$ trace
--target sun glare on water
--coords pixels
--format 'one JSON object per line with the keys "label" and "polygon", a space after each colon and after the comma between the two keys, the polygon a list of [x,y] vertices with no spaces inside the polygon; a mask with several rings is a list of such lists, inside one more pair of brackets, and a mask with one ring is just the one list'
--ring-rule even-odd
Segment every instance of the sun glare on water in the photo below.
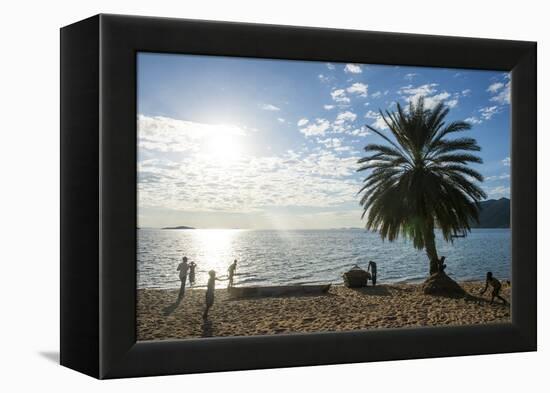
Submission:
{"label": "sun glare on water", "polygon": [[236,257],[234,253],[233,243],[240,230],[232,229],[203,229],[190,232],[198,246],[197,249],[202,250],[201,260],[204,265],[200,267],[205,270],[214,270],[219,274],[225,274],[228,266]]}

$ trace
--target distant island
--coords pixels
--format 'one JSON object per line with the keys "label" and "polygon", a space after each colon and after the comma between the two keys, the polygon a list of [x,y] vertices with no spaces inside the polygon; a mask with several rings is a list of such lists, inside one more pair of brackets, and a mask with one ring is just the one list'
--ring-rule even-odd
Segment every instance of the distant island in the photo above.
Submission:
{"label": "distant island", "polygon": [[177,226],[173,227],[164,227],[160,229],[167,230],[171,230],[184,229],[188,230],[195,229],[197,228],[186,226]]}
{"label": "distant island", "polygon": [[481,202],[480,203],[479,223],[471,223],[472,228],[510,228],[510,199],[506,198],[501,198],[497,200],[492,199]]}

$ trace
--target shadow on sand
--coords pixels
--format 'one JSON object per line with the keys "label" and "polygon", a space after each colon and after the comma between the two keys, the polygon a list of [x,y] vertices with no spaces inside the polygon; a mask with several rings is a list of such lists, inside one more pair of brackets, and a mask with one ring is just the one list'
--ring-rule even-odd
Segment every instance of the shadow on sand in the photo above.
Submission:
{"label": "shadow on sand", "polygon": [[327,297],[336,296],[335,294],[328,292],[324,293],[315,293],[293,294],[288,294],[268,295],[246,296],[235,296],[224,299],[224,301],[232,302],[233,301],[238,301],[256,299],[265,299],[288,298],[296,298],[319,297]]}
{"label": "shadow on sand", "polygon": [[176,310],[180,303],[178,302],[176,302],[164,308],[163,309],[163,314],[165,317],[170,315]]}
{"label": "shadow on sand", "polygon": [[391,296],[391,294],[388,290],[388,288],[384,285],[382,286],[370,286],[359,288],[350,288],[350,289],[355,291],[364,295],[379,296]]}
{"label": "shadow on sand", "polygon": [[478,296],[477,296],[467,293],[464,297],[465,302],[466,301],[476,302],[479,304],[484,304],[494,306],[509,307],[510,303],[508,302],[505,304],[500,301],[501,300],[496,300],[492,302],[488,299]]}
{"label": "shadow on sand", "polygon": [[[424,296],[435,296],[448,298],[455,299],[463,299],[470,302],[476,302],[481,305],[483,304],[495,306],[508,307],[510,306],[509,301],[507,304],[503,304],[500,300],[495,300],[492,304],[489,299],[471,294],[470,293],[466,293],[461,295],[457,294],[449,294],[427,295]],[[388,289],[389,288],[395,291],[410,291],[414,289],[403,288],[396,286],[390,286],[383,285],[374,287],[370,286],[361,288],[349,288],[357,292],[367,296],[392,296]]]}
{"label": "shadow on sand", "polygon": [[202,337],[212,337],[213,335],[213,328],[212,323],[210,320],[206,319],[207,320],[203,320],[202,329]]}

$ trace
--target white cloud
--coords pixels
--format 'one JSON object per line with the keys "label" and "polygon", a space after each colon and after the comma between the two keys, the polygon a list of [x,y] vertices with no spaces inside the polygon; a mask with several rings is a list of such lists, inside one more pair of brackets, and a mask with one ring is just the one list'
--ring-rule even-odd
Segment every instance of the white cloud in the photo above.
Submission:
{"label": "white cloud", "polygon": [[484,178],[485,181],[505,180],[510,178],[510,174],[504,173],[500,175],[489,176]]}
{"label": "white cloud", "polygon": [[325,105],[322,107],[326,110],[331,110],[336,107],[333,105]]}
{"label": "white cloud", "polygon": [[362,83],[356,82],[346,89],[347,92],[351,94],[356,94],[362,97],[367,97],[368,89],[368,85]]}
{"label": "white cloud", "polygon": [[450,106],[451,108],[455,106],[458,102],[456,99],[448,101],[444,101],[451,95],[447,92],[442,92],[442,93],[431,96],[424,97],[425,108],[428,109],[432,109],[436,107],[437,105],[443,101],[445,104]]}
{"label": "white cloud", "polygon": [[366,128],[360,129],[355,129],[350,132],[349,131],[349,135],[362,137],[372,134]]}
{"label": "white cloud", "polygon": [[370,124],[370,126],[378,130],[384,130],[389,128],[383,119],[382,115],[378,112],[377,112],[370,110],[365,114],[365,118],[374,120],[375,121]]}
{"label": "white cloud", "polygon": [[[138,192],[139,208],[160,208],[183,212],[261,212],[272,207],[300,207],[325,208],[355,202],[360,180],[353,176],[357,167],[357,156],[338,156],[336,152],[349,152],[350,148],[343,145],[343,139],[333,137],[319,140],[322,145],[330,146],[330,151],[320,146],[320,151],[288,151],[279,155],[257,156],[247,154],[245,149],[233,160],[224,160],[204,149],[210,143],[224,137],[231,139],[248,137],[246,129],[231,126],[205,124],[162,117],[152,117],[140,115],[138,119]],[[314,125],[321,129],[328,129],[329,121],[322,119],[316,119]],[[353,116],[346,114],[340,118],[351,120]],[[227,188],[227,183],[239,186]]]}
{"label": "white cloud", "polygon": [[381,115],[379,115],[376,119],[371,125],[374,128],[378,130],[382,130],[389,129],[389,128]]}
{"label": "white cloud", "polygon": [[341,133],[352,135],[352,132],[355,127],[354,123],[358,115],[348,110],[338,113],[333,123],[326,119],[318,118],[314,121],[308,121],[308,119],[300,119],[297,124],[298,124],[300,132],[306,137],[317,136],[323,136],[327,134],[343,134]]}
{"label": "white cloud", "polygon": [[510,104],[511,97],[511,86],[510,73],[502,73],[502,80],[491,83],[486,90],[491,94],[490,102],[495,102],[500,105],[506,105]]}
{"label": "white cloud", "polygon": [[334,70],[335,68],[335,66],[334,65],[330,63],[326,63],[327,68],[330,70]]}
{"label": "white cloud", "polygon": [[495,115],[499,113],[500,113],[500,109],[496,106],[489,106],[491,107],[486,107],[479,109],[480,114],[481,112],[481,117],[485,120],[489,120]]}
{"label": "white cloud", "polygon": [[451,96],[450,92],[444,91],[438,93],[437,86],[439,85],[435,83],[430,83],[414,87],[411,85],[405,86],[398,90],[398,93],[403,96],[407,102],[417,103],[420,98],[424,98],[424,105],[426,109],[432,109],[442,102],[450,108],[453,108],[457,106],[459,101],[459,94],[454,94],[452,99],[448,100]]}
{"label": "white cloud", "polygon": [[474,116],[464,119],[466,120],[464,121],[472,124],[481,124],[483,121],[480,119]]}
{"label": "white cloud", "polygon": [[416,73],[409,73],[404,76],[404,79],[406,79],[410,81],[415,78],[415,77],[419,75]]}
{"label": "white cloud", "polygon": [[283,118],[279,118],[281,117],[277,118],[277,120],[281,123],[285,123],[285,119]]}
{"label": "white cloud", "polygon": [[364,118],[374,119],[378,119],[379,116],[380,118],[380,114],[377,112],[370,110],[365,114]]}
{"label": "white cloud", "polygon": [[330,82],[332,78],[329,76],[323,74],[319,74],[318,77],[318,78],[322,83],[326,83]]}
{"label": "white cloud", "polygon": [[347,97],[347,96],[344,89],[336,89],[331,92],[331,96],[334,101],[336,102],[343,103],[349,103],[350,101],[349,97]]}
{"label": "white cloud", "polygon": [[324,145],[327,148],[337,148],[341,146],[342,144],[341,140],[337,138],[328,138],[324,139],[317,139],[317,143]]}
{"label": "white cloud", "polygon": [[325,119],[318,118],[315,121],[300,129],[300,132],[306,136],[306,137],[313,136],[321,135],[325,135],[326,131],[330,128],[330,122]]}
{"label": "white cloud", "polygon": [[352,147],[348,146],[340,146],[333,149],[338,152],[352,151]]}
{"label": "white cloud", "polygon": [[504,87],[504,84],[500,82],[496,82],[492,84],[487,88],[487,91],[491,93],[495,93],[499,91],[500,89]]}
{"label": "white cloud", "polygon": [[495,199],[505,197],[509,197],[510,195],[510,187],[504,186],[498,186],[493,188],[489,188],[485,190],[489,198],[493,198]]}
{"label": "white cloud", "polygon": [[338,114],[335,120],[332,125],[333,131],[337,133],[344,133],[351,130],[352,126],[352,123],[356,120],[357,116],[356,114],[350,111],[346,111]]}
{"label": "white cloud", "polygon": [[244,129],[234,126],[215,124],[208,124],[174,119],[160,116],[152,117],[139,115],[137,124],[139,137],[138,140],[139,148],[144,150],[162,152],[190,152],[197,151],[205,141],[215,138],[226,138],[241,137],[247,135]]}
{"label": "white cloud", "polygon": [[435,83],[429,83],[431,84],[426,84],[415,87],[411,85],[405,86],[398,90],[398,93],[409,96],[416,97],[431,95],[437,91],[436,87],[439,85]]}
{"label": "white cloud", "polygon": [[463,91],[462,89],[462,93],[461,91],[462,96],[466,97],[470,95],[471,93],[471,89],[464,89]]}
{"label": "white cloud", "polygon": [[[205,155],[192,155],[173,161],[167,158],[143,161],[138,164],[138,199],[140,208],[161,208],[191,212],[261,212],[272,207],[301,207],[324,208],[354,202],[361,181],[352,177],[357,167],[357,157],[351,156],[342,158],[330,151],[322,150],[314,153],[296,152],[289,151],[279,156],[268,156],[262,157],[244,156],[239,160],[226,164]],[[233,183],[238,187],[226,187]],[[334,149],[346,148],[340,145]],[[335,146],[338,142],[331,141]]]}
{"label": "white cloud", "polygon": [[345,67],[344,70],[346,73],[351,73],[355,74],[362,73],[362,69],[360,65],[348,63]]}
{"label": "white cloud", "polygon": [[510,104],[511,98],[511,84],[509,80],[497,94],[490,98],[490,101],[495,102],[496,102],[501,105],[503,105]]}
{"label": "white cloud", "polygon": [[452,108],[456,107],[458,103],[458,99],[454,98],[456,99],[452,99],[445,102],[445,103],[448,107],[452,109]]}
{"label": "white cloud", "polygon": [[435,100],[441,101],[446,99],[450,97],[450,93],[449,93],[445,91],[443,92],[430,97],[426,97],[428,98],[431,98]]}
{"label": "white cloud", "polygon": [[355,120],[357,117],[358,116],[354,113],[350,111],[344,111],[346,112],[342,112],[337,115],[336,122],[347,122],[345,121],[351,122],[355,121]]}
{"label": "white cloud", "polygon": [[511,161],[510,157],[507,157],[502,160],[501,159],[501,163],[505,166],[510,166]]}
{"label": "white cloud", "polygon": [[376,91],[375,93],[371,94],[372,99],[373,98],[377,98],[381,96],[382,94],[382,92],[380,91]]}
{"label": "white cloud", "polygon": [[270,104],[263,104],[259,107],[261,107],[261,109],[269,111],[280,111],[280,108],[274,105]]}

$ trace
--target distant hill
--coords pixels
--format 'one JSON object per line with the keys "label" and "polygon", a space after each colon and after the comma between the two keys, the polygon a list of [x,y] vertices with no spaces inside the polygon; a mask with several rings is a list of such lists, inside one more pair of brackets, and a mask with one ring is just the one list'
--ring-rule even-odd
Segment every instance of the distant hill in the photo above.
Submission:
{"label": "distant hill", "polygon": [[475,223],[472,223],[472,228],[510,228],[510,199],[506,198],[501,198],[497,200],[493,199],[484,201],[480,203],[480,208],[481,208],[479,216],[480,221],[479,224]]}
{"label": "distant hill", "polygon": [[195,229],[194,227],[184,226],[176,226],[174,227],[166,227],[160,228],[164,230],[183,229]]}

